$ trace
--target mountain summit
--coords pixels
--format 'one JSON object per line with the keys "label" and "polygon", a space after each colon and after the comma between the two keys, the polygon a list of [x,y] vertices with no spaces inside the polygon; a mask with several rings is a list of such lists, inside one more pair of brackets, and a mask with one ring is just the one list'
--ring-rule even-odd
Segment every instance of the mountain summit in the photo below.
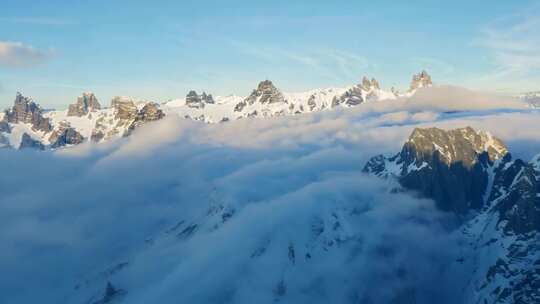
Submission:
{"label": "mountain summit", "polygon": [[471,209],[479,209],[483,207],[488,179],[488,168],[492,166],[495,161],[504,157],[508,152],[507,147],[501,141],[487,132],[479,131],[468,127],[448,131],[436,128],[421,129],[417,128],[412,133],[400,152],[393,157],[387,158],[381,155],[374,157],[366,165],[363,171],[382,177],[395,177],[406,188],[415,190],[427,197],[434,199],[442,210],[460,213],[465,213]]}
{"label": "mountain summit", "polygon": [[413,76],[410,86],[409,91],[410,92],[414,91],[420,88],[432,86],[433,85],[431,77],[424,69],[423,71],[418,74],[414,75]]}
{"label": "mountain summit", "polygon": [[397,181],[403,190],[411,190],[427,198],[433,199],[439,209],[457,214],[463,223],[460,229],[454,231],[457,237],[465,239],[462,249],[464,253],[451,267],[460,268],[471,273],[470,284],[464,295],[466,303],[540,303],[540,277],[538,267],[540,252],[538,237],[540,230],[540,154],[528,163],[518,159],[513,161],[504,143],[490,134],[467,127],[448,131],[434,128],[414,130],[400,153],[388,158],[380,155],[373,158],[365,165],[364,172],[384,178]]}

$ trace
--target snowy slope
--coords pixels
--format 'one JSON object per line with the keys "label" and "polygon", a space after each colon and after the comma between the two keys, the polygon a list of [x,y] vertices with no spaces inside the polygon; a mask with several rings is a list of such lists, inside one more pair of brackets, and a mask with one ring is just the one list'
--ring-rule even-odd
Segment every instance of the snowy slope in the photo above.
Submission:
{"label": "snowy slope", "polygon": [[[290,93],[283,93],[268,80],[264,81],[247,97],[233,95],[213,98],[205,93],[199,95],[193,90],[186,97],[165,102],[159,105],[148,101],[141,101],[128,97],[115,97],[111,102],[111,106],[102,108],[95,95],[90,92],[85,92],[66,111],[44,111],[31,99],[17,93],[16,106],[8,110],[11,114],[11,120],[0,129],[0,145],[18,148],[22,145],[23,135],[27,133],[24,147],[55,148],[74,145],[87,141],[100,142],[126,136],[138,125],[170,114],[207,123],[217,123],[246,118],[263,118],[290,115],[296,115],[332,109],[338,107],[352,107],[364,103],[397,98],[402,95],[380,89],[377,80],[364,78],[362,83],[351,87],[316,89],[304,92]],[[43,121],[48,121],[49,126],[37,125]],[[148,110],[152,117],[146,117]],[[5,121],[3,116],[0,121]]]}

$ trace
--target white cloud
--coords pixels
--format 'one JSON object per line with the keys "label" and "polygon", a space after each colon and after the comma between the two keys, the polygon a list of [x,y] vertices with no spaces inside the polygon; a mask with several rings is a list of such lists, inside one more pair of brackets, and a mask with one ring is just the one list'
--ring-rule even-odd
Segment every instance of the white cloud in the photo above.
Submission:
{"label": "white cloud", "polygon": [[30,46],[24,44],[20,42],[0,41],[0,66],[11,67],[23,67],[32,66],[43,62],[51,56],[51,51],[42,51],[34,48]]}
{"label": "white cloud", "polygon": [[[38,301],[54,303],[94,303],[102,296],[107,281],[127,291],[125,303],[213,303],[221,301],[236,303],[271,302],[280,297],[291,303],[366,302],[368,297],[376,298],[378,303],[390,302],[390,297],[415,288],[419,303],[459,303],[463,272],[453,273],[456,258],[463,254],[450,245],[457,241],[445,227],[451,227],[446,216],[434,210],[432,202],[416,199],[406,194],[390,194],[391,185],[359,173],[368,158],[375,154],[397,152],[413,128],[420,126],[459,127],[469,125],[492,132],[523,152],[540,150],[540,135],[534,126],[540,117],[539,112],[508,109],[453,113],[407,105],[407,100],[392,103],[373,103],[351,109],[269,119],[247,119],[211,125],[171,117],[143,127],[130,137],[105,145],[87,145],[54,153],[0,150],[0,161],[4,174],[0,175],[0,242],[5,250],[0,251],[0,303],[32,303]],[[111,267],[128,262],[124,268],[111,274]],[[281,280],[287,291],[275,292]],[[440,102],[452,104],[453,98],[441,98]],[[289,255],[291,244],[294,249],[294,264]],[[464,95],[444,91],[455,97]],[[181,221],[180,228],[169,231]]]}

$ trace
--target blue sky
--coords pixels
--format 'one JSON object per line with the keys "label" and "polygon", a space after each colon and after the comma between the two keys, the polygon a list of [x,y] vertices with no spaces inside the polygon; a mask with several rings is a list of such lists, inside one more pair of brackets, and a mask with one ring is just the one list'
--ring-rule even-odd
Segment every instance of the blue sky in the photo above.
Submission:
{"label": "blue sky", "polygon": [[246,95],[262,80],[268,78],[284,91],[299,91],[319,87],[342,86],[356,83],[365,75],[379,79],[383,88],[394,86],[403,89],[407,86],[413,73],[427,68],[437,83],[458,85],[476,89],[508,93],[540,89],[540,13],[538,1],[414,1],[204,1],[120,1],[0,0],[0,107],[12,104],[16,90],[33,97],[45,107],[62,108],[73,102],[82,91],[94,91],[103,104],[107,104],[114,95],[125,95],[157,101],[185,96],[189,89],[205,90],[216,95]]}

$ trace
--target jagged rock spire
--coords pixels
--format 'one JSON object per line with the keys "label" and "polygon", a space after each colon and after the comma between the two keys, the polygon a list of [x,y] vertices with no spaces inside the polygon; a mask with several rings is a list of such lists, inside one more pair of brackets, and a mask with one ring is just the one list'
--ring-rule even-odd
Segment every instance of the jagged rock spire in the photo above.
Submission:
{"label": "jagged rock spire", "polygon": [[206,92],[204,92],[200,95],[198,95],[196,91],[192,90],[186,95],[186,105],[191,108],[196,108],[201,109],[205,107],[205,104],[214,104],[215,102],[212,95],[210,94],[206,94]]}
{"label": "jagged rock spire", "polygon": [[93,111],[100,110],[101,106],[94,94],[95,93],[89,92],[85,92],[81,96],[77,98],[77,103],[69,105],[67,116],[76,116],[80,117],[85,115]]}
{"label": "jagged rock spire", "polygon": [[5,112],[5,119],[10,123],[24,123],[31,124],[33,129],[39,131],[48,132],[52,130],[52,126],[48,118],[43,118],[43,112],[42,108],[31,99],[23,96],[20,92],[17,92],[13,107],[9,110]]}
{"label": "jagged rock spire", "polygon": [[423,71],[417,74],[413,75],[409,91],[413,91],[420,88],[427,87],[431,86],[433,84],[432,81],[431,77],[424,69]]}

